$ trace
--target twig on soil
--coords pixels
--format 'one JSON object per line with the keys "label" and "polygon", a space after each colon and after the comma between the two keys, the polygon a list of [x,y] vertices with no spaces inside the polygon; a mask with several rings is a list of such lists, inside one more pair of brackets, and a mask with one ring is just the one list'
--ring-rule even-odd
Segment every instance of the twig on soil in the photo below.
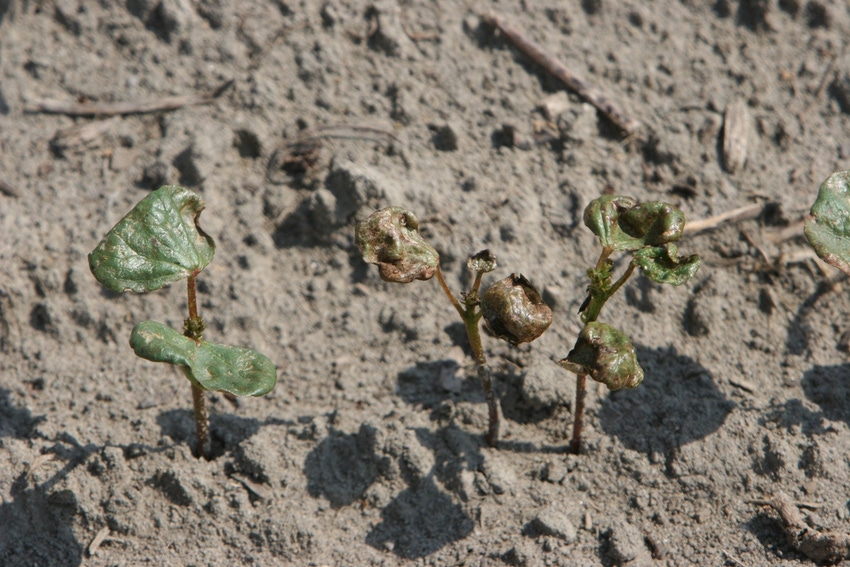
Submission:
{"label": "twig on soil", "polygon": [[520,50],[571,89],[594,106],[629,135],[635,134],[642,124],[629,115],[607,96],[592,86],[582,77],[574,73],[548,53],[538,44],[530,39],[504,19],[491,12],[479,15],[484,22],[497,28]]}
{"label": "twig on soil", "polygon": [[343,139],[381,141],[387,137],[399,141],[390,126],[363,124],[336,124],[321,126],[303,131],[292,140],[279,145],[272,153],[268,163],[266,176],[269,181],[276,184],[283,184],[286,180],[279,174],[281,170],[291,175],[306,173],[314,167],[319,158],[319,151],[322,139]]}
{"label": "twig on soil", "polygon": [[826,532],[821,532],[807,525],[804,521],[794,502],[784,492],[779,492],[772,499],[765,501],[754,501],[754,503],[769,505],[778,513],[785,526],[784,530],[788,543],[795,549],[817,562],[835,562],[850,557],[850,535],[842,533]]}
{"label": "twig on soil", "polygon": [[685,233],[692,234],[701,232],[715,228],[724,223],[754,218],[759,216],[763,209],[763,205],[758,203],[743,206],[725,213],[704,219],[687,222],[684,229]]}
{"label": "twig on soil", "polygon": [[[402,27],[405,33],[412,41],[429,40],[440,38],[440,31],[424,32],[413,32],[408,26],[406,10],[402,9],[400,18]],[[437,13],[438,26],[439,28],[439,11]]]}
{"label": "twig on soil", "polygon": [[110,533],[110,529],[107,525],[98,532],[90,543],[88,547],[88,556],[93,557],[97,555],[100,545],[109,537]]}
{"label": "twig on soil", "polygon": [[724,549],[721,549],[721,551],[727,558],[727,560],[741,567],[745,567],[747,566],[736,557],[728,551]]}
{"label": "twig on soil", "polygon": [[93,103],[75,103],[50,99],[37,99],[30,106],[26,108],[26,112],[35,113],[63,114],[71,116],[102,116],[136,114],[175,110],[185,106],[208,104],[212,102],[222,94],[235,81],[231,80],[225,83],[210,93],[199,95],[172,96],[153,101],[139,102]]}
{"label": "twig on soil", "polygon": [[243,487],[260,500],[268,500],[271,495],[268,489],[246,477],[238,474],[231,474],[230,477],[243,485]]}
{"label": "twig on soil", "polygon": [[114,125],[121,119],[117,115],[109,118],[86,123],[70,128],[58,131],[50,143],[54,151],[63,151],[75,146],[85,146],[92,142],[107,132]]}
{"label": "twig on soil", "polygon": [[49,453],[45,453],[36,457],[33,461],[28,467],[26,472],[26,476],[28,481],[32,481],[35,472],[39,468],[46,463],[51,461],[56,458],[56,454],[51,452]]}
{"label": "twig on soil", "polygon": [[19,191],[15,187],[1,179],[0,180],[0,193],[13,198],[19,198],[21,195]]}

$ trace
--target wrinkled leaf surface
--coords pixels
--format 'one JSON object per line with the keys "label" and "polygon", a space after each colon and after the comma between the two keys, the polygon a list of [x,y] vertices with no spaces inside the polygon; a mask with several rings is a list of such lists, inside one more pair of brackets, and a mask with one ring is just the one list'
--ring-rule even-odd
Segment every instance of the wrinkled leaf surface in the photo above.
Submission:
{"label": "wrinkled leaf surface", "polygon": [[621,331],[607,324],[596,322],[588,322],[580,333],[574,348],[565,360],[581,368],[596,381],[603,383],[612,391],[624,388],[635,388],[643,381],[644,372],[638,362],[635,350],[628,336]]}
{"label": "wrinkled leaf surface", "polygon": [[238,396],[261,396],[272,390],[275,385],[277,376],[276,368],[270,359],[254,350],[211,343],[203,340],[198,343],[164,324],[153,321],[146,321],[136,325],[131,333],[130,345],[139,357],[155,362],[165,362],[184,367],[187,376],[206,390],[228,392]]}
{"label": "wrinkled leaf surface", "polygon": [[637,204],[636,200],[630,197],[606,195],[592,201],[584,211],[584,222],[599,238],[603,246],[620,251],[630,251],[639,249],[645,246],[660,246],[678,239],[683,232],[685,221],[682,211],[666,203],[658,201]]}
{"label": "wrinkled leaf surface", "polygon": [[215,251],[214,241],[202,231],[199,225],[199,216],[205,205],[198,195],[185,188],[177,186],[164,186],[148,195],[112,228],[89,256],[90,269],[99,282],[115,292],[132,291],[141,293],[156,290],[187,277],[193,273],[206,267],[212,259]]}
{"label": "wrinkled leaf surface", "polygon": [[700,268],[701,261],[698,255],[693,255],[686,257],[677,256],[678,249],[676,245],[671,243],[665,246],[650,246],[634,251],[633,256],[633,263],[641,269],[646,276],[657,283],[676,285],[680,285],[690,280]]}
{"label": "wrinkled leaf surface", "polygon": [[418,233],[419,223],[417,217],[411,212],[399,207],[388,207],[375,212],[355,226],[355,242],[365,261],[378,265],[380,276],[384,281],[400,283],[411,283],[414,279],[427,280],[435,275],[439,262],[439,253]]}

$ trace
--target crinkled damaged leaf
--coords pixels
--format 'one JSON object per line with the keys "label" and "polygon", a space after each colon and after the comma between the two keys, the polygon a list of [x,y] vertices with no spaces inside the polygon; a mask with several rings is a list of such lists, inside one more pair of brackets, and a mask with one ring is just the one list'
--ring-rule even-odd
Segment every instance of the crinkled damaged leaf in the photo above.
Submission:
{"label": "crinkled damaged leaf", "polygon": [[644,274],[654,282],[662,284],[680,285],[690,280],[697,272],[701,264],[701,260],[697,254],[686,257],[677,256],[678,248],[675,244],[670,243],[665,246],[650,246],[634,251],[633,256],[633,263],[642,270]]}
{"label": "crinkled damaged leaf", "polygon": [[682,235],[685,224],[685,216],[681,210],[667,203],[659,201],[653,201],[639,204],[621,214],[619,220],[620,226],[625,233],[641,241],[643,246],[660,246],[675,241]]}
{"label": "crinkled damaged leaf", "polygon": [[624,388],[635,388],[643,381],[644,373],[638,362],[635,350],[628,336],[612,326],[598,322],[588,322],[579,335],[574,348],[561,363],[565,368],[576,371],[576,366],[596,381],[603,383],[612,391]]}
{"label": "crinkled damaged leaf", "polygon": [[507,278],[503,279],[489,287],[480,298],[480,308],[487,324],[494,335],[515,345],[535,340],[551,325],[553,317],[551,309],[544,303],[540,294],[530,281],[522,275],[512,274]]}
{"label": "crinkled damaged leaf", "polygon": [[485,249],[470,257],[467,262],[467,266],[470,271],[474,273],[488,273],[493,271],[497,266],[497,261],[495,256],[491,253],[489,249]]}
{"label": "crinkled damaged leaf", "polygon": [[155,362],[166,362],[183,367],[187,376],[206,390],[215,391],[224,391],[239,396],[261,396],[272,390],[276,383],[277,371],[272,361],[260,353],[250,349],[216,344],[205,341],[196,342],[164,324],[153,321],[145,321],[136,325],[131,333],[130,344],[138,357]]}
{"label": "crinkled damaged leaf", "polygon": [[850,170],[833,173],[820,187],[818,196],[810,211],[810,217],[806,220],[804,228],[805,235],[815,251],[823,260],[850,275]]}
{"label": "crinkled damaged leaf", "polygon": [[163,186],[143,199],[109,231],[88,258],[91,271],[98,281],[108,288],[119,293],[124,291],[149,292],[185,278],[205,268],[212,259],[215,251],[214,241],[199,227],[199,216],[204,207],[202,199],[190,190],[177,186]]}
{"label": "crinkled damaged leaf", "polygon": [[638,203],[634,198],[622,196],[605,195],[590,202],[584,211],[583,218],[585,224],[600,240],[603,247],[610,247],[617,250],[624,250],[629,248],[619,248],[624,240],[630,240],[626,234],[620,228],[618,220],[620,215],[634,206]]}
{"label": "crinkled damaged leaf", "polygon": [[592,201],[585,210],[584,222],[600,239],[602,245],[619,251],[636,250],[645,246],[660,246],[678,239],[682,234],[686,220],[682,211],[664,202],[656,201],[638,204],[636,200],[630,197],[606,195]]}
{"label": "crinkled damaged leaf", "polygon": [[439,255],[436,250],[424,240],[418,231],[419,225],[417,217],[411,212],[399,207],[388,207],[374,213],[356,225],[355,232],[355,242],[365,261],[377,265],[382,279],[389,282],[408,283],[415,279],[427,280],[433,277],[439,264]]}

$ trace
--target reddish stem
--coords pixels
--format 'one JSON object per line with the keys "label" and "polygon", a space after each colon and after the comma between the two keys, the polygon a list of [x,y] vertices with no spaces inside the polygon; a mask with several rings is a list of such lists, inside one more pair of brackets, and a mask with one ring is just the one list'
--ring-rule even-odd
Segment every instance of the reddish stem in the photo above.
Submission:
{"label": "reddish stem", "polygon": [[[192,392],[197,439],[197,457],[208,458],[209,452],[209,421],[205,403],[205,390],[192,380]],[[186,323],[184,334],[198,343],[201,339],[203,328],[203,323],[200,319],[197,306],[196,291],[196,279],[198,272],[194,271],[187,279],[187,289],[189,318]]]}
{"label": "reddish stem", "polygon": [[578,455],[581,451],[581,436],[583,425],[583,415],[585,406],[586,388],[586,384],[587,374],[577,374],[576,389],[576,398],[574,412],[573,434],[570,446],[573,453]]}

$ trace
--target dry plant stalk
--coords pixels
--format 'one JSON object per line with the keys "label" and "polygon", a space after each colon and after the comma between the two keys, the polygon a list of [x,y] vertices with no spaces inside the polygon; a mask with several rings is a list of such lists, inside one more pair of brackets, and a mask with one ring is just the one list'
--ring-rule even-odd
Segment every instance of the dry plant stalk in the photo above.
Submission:
{"label": "dry plant stalk", "polygon": [[793,501],[784,492],[779,492],[770,500],[766,502],[778,513],[785,526],[784,530],[788,543],[795,549],[817,562],[836,562],[846,558],[850,558],[850,535],[842,533],[826,532],[821,532],[807,525]]}
{"label": "dry plant stalk", "polygon": [[480,15],[484,22],[497,28],[520,50],[571,89],[604,114],[615,124],[621,128],[629,135],[635,134],[641,126],[640,122],[628,114],[608,96],[594,87],[582,77],[573,72],[547,52],[538,44],[530,39],[500,16],[491,12]]}

